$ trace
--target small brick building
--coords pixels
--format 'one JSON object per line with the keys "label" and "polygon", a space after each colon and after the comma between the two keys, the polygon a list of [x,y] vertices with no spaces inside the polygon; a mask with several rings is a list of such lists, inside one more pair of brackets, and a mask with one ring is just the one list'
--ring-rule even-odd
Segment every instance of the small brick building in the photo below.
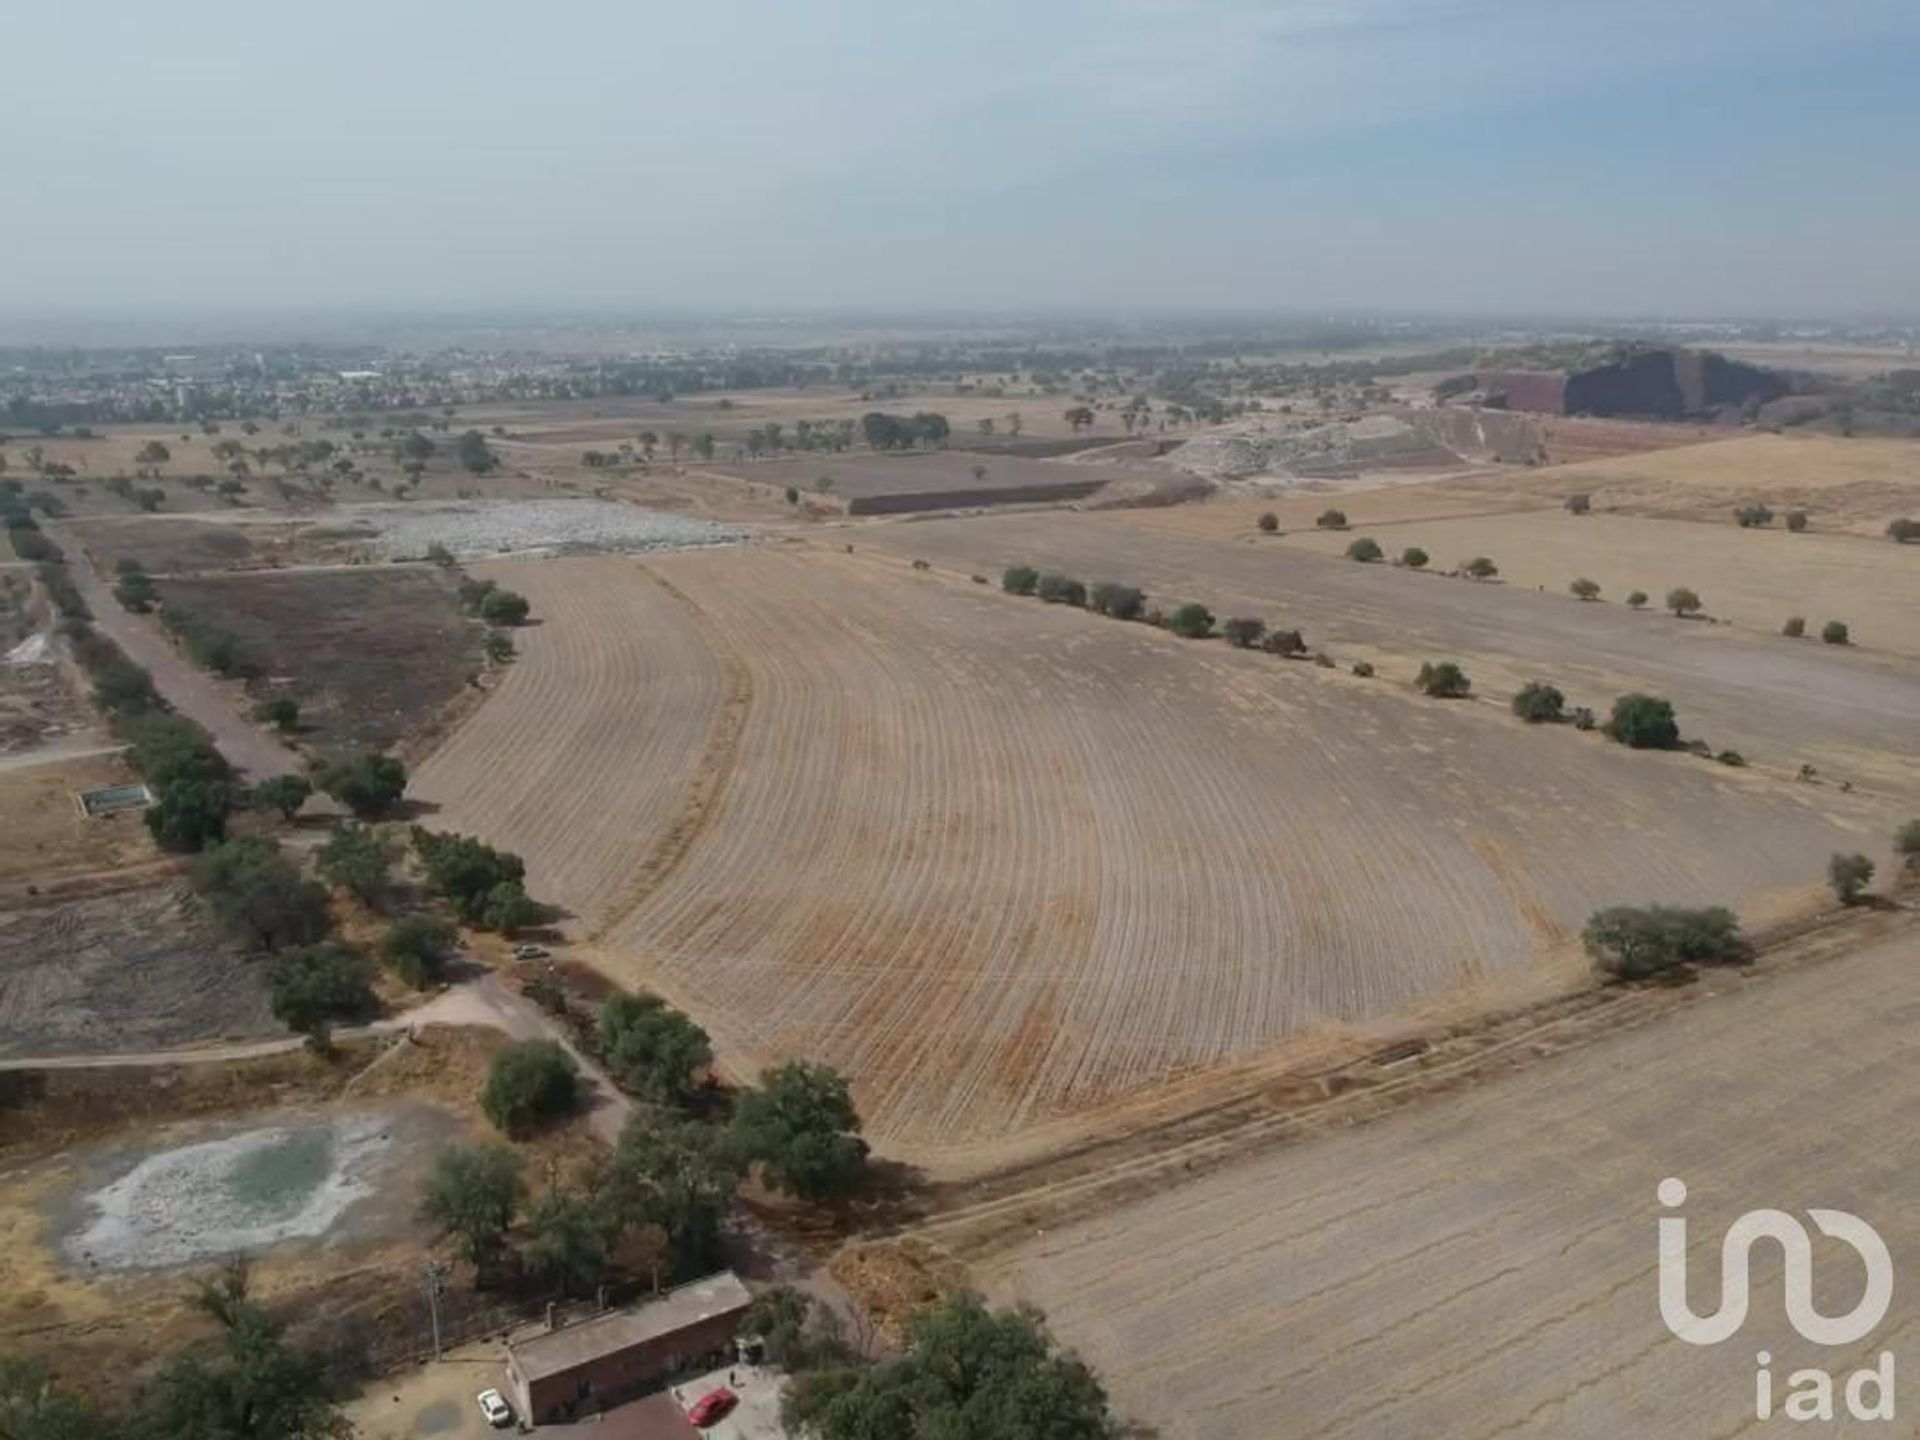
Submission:
{"label": "small brick building", "polygon": [[752,1296],[731,1271],[725,1271],[678,1287],[640,1305],[614,1311],[507,1346],[508,1383],[519,1414],[533,1424],[557,1423],[588,1415],[642,1395],[684,1372],[724,1362]]}

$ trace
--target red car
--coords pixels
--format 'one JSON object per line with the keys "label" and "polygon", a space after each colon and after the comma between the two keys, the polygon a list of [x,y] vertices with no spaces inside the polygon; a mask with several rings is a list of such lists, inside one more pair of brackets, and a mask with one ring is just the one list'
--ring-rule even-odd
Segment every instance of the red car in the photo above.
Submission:
{"label": "red car", "polygon": [[729,1388],[722,1386],[703,1395],[690,1406],[687,1412],[688,1419],[696,1426],[704,1428],[716,1423],[731,1411],[738,1402],[738,1396]]}

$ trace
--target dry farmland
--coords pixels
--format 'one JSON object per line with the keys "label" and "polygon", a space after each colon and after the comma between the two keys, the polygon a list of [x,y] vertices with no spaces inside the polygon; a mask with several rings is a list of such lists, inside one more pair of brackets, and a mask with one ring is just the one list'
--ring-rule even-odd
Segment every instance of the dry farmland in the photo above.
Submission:
{"label": "dry farmland", "polygon": [[[1733,1435],[1754,1426],[1754,1352],[1772,1353],[1777,1395],[1796,1365],[1858,1368],[1920,1327],[1920,1300],[1908,1284],[1869,1341],[1843,1351],[1819,1350],[1790,1331],[1780,1308],[1780,1251],[1764,1244],[1754,1252],[1754,1311],[1739,1339],[1715,1347],[1688,1346],[1665,1331],[1656,1305],[1655,1186],[1670,1175],[1688,1183],[1695,1309],[1714,1304],[1719,1236],[1743,1210],[1835,1206],[1867,1218],[1888,1242],[1899,1276],[1920,1265],[1920,1217],[1910,1200],[1920,1138],[1911,1121],[1920,1044],[1911,985],[1920,939],[1906,922],[1868,950],[1751,982],[1669,1017],[1378,1122],[1250,1159],[1127,1207],[1037,1233],[978,1272],[995,1296],[1041,1304],[1056,1334],[1096,1366],[1124,1412],[1154,1425],[1170,1440],[1370,1440],[1374,1437],[1581,1437]],[[1858,1300],[1859,1266],[1822,1251],[1815,1270],[1818,1309],[1841,1314]]]}
{"label": "dry farmland", "polygon": [[[1300,629],[1339,660],[1366,659],[1378,664],[1381,680],[1408,683],[1421,661],[1451,657],[1464,663],[1479,693],[1500,704],[1528,679],[1548,680],[1602,714],[1616,695],[1639,689],[1674,699],[1686,734],[1741,751],[1750,762],[1793,772],[1808,762],[1831,777],[1911,801],[1920,795],[1920,673],[1901,657],[1850,650],[1599,604],[1509,584],[1485,584],[1314,555],[1280,540],[1252,543],[1178,533],[1146,511],[1095,515],[1046,514],[942,519],[873,529],[872,540],[903,556],[924,557],[941,567],[997,575],[1005,564],[1026,563],[1095,580],[1114,579],[1141,585],[1160,606],[1200,599],[1221,616],[1248,615]],[[1677,557],[1696,527],[1674,524]]]}
{"label": "dry farmland", "polygon": [[1480,554],[1494,559],[1506,584],[1564,595],[1575,577],[1587,577],[1602,585],[1602,600],[1618,605],[1635,588],[1659,601],[1674,585],[1688,585],[1701,595],[1711,616],[1775,636],[1790,614],[1807,619],[1809,636],[1817,636],[1825,619],[1846,620],[1853,645],[1920,657],[1920,549],[1850,535],[1790,534],[1778,523],[1767,529],[1690,525],[1619,514],[1568,515],[1558,510],[1380,523],[1368,521],[1369,505],[1357,498],[1347,509],[1355,524],[1347,533],[1302,528],[1280,542],[1338,557],[1359,534],[1374,538],[1390,557],[1416,545],[1427,551],[1435,568],[1453,568]]}
{"label": "dry farmland", "polygon": [[481,625],[459,611],[452,579],[434,566],[242,573],[160,582],[160,599],[233,632],[257,675],[247,686],[251,698],[285,695],[298,700],[304,737],[318,747],[385,749],[397,745],[461,693],[468,676],[482,668]]}
{"label": "dry farmland", "polygon": [[572,908],[620,978],[658,986],[709,1027],[736,1070],[789,1054],[825,1059],[850,1071],[871,1129],[897,1153],[983,1164],[1002,1142],[1197,1068],[1464,993],[1489,994],[1575,966],[1571,937],[1594,906],[1628,900],[1743,901],[1757,914],[1805,904],[1835,846],[1884,845],[1885,814],[1863,797],[1619,749],[1567,731],[1539,732],[1342,675],[1226,651],[827,548],[761,547],[749,551],[497,564],[482,570],[526,592],[544,619],[492,700],[432,758],[417,786],[449,828],[470,829],[528,856],[534,887]]}

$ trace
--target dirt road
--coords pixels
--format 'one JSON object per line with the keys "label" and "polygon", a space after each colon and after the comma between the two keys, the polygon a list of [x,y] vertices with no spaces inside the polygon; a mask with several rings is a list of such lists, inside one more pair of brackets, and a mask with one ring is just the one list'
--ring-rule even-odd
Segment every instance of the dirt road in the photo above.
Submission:
{"label": "dirt road", "polygon": [[214,680],[179,654],[149,620],[123,610],[87,557],[78,538],[64,528],[49,522],[42,527],[70,557],[69,571],[92,613],[96,628],[117,643],[130,660],[148,670],[158,691],[177,712],[204,726],[228,761],[254,781],[296,772],[299,767],[292,753],[237,713]]}

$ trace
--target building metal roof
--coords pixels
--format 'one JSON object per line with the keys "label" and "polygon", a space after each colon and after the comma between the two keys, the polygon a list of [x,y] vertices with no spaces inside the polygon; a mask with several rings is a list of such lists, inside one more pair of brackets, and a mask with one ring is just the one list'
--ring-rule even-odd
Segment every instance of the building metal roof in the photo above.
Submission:
{"label": "building metal roof", "polygon": [[743,1311],[753,1298],[744,1284],[729,1270],[675,1288],[638,1306],[604,1313],[582,1322],[507,1346],[511,1362],[528,1383],[567,1372],[605,1356],[619,1353],[673,1334],[718,1315]]}

